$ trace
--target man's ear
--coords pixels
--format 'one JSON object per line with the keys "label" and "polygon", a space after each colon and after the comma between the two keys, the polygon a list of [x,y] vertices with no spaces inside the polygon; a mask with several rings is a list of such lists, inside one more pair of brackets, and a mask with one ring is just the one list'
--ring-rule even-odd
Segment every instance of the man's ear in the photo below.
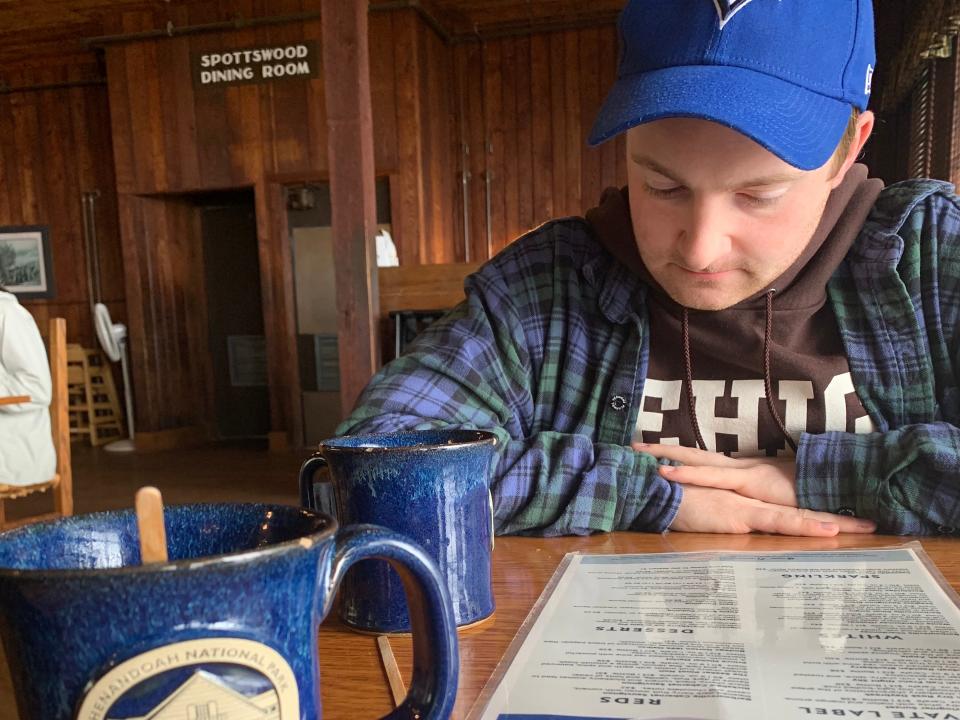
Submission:
{"label": "man's ear", "polygon": [[846,174],[860,155],[873,130],[875,122],[875,115],[868,110],[860,114],[857,119],[855,136],[849,147],[847,154],[842,164],[831,180],[831,189],[835,188],[841,184]]}

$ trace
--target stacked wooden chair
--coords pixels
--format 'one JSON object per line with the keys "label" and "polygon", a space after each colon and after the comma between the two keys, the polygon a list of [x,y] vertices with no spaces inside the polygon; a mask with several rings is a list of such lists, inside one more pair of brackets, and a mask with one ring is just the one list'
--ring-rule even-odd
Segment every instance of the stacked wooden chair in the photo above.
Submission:
{"label": "stacked wooden chair", "polygon": [[75,438],[79,436],[88,439],[91,445],[99,446],[123,437],[123,427],[119,401],[109,364],[99,350],[88,349],[70,343],[67,347],[68,410],[71,436]]}
{"label": "stacked wooden chair", "polygon": [[[49,327],[49,355],[52,383],[52,397],[50,407],[51,425],[56,456],[56,473],[50,480],[29,486],[11,486],[0,483],[0,530],[41,520],[73,515],[73,488],[71,462],[70,433],[68,410],[66,320],[62,318],[52,318]],[[48,490],[53,493],[54,511],[9,521],[5,517],[5,502]]]}

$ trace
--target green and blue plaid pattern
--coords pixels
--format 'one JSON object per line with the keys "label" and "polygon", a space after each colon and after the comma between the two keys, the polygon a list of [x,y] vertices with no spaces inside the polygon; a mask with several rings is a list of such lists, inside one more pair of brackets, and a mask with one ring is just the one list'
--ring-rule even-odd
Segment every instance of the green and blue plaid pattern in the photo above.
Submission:
{"label": "green and blue plaid pattern", "polygon": [[[649,340],[644,284],[604,250],[583,218],[569,218],[548,223],[511,244],[466,281],[467,300],[423,333],[406,354],[386,366],[371,380],[350,417],[337,429],[340,434],[448,427],[485,429],[497,433],[502,451],[491,482],[498,533],[559,535],[628,529],[661,532],[672,523],[683,490],[657,474],[655,457],[630,450],[629,443],[638,416],[648,358]],[[801,506],[832,511],[847,508],[878,521],[881,530],[900,533],[951,532],[960,525],[960,394],[952,367],[960,349],[960,211],[950,185],[928,181],[916,181],[893,186],[882,193],[861,235],[829,287],[858,394],[880,431],[869,435],[834,433],[803,436],[799,447],[797,483]]]}

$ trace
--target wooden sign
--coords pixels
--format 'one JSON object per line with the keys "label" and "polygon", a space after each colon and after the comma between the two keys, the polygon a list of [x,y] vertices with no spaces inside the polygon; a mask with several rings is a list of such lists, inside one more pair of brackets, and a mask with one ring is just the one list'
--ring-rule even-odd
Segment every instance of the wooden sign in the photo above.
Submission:
{"label": "wooden sign", "polygon": [[301,41],[296,43],[236,49],[226,49],[192,54],[191,62],[194,86],[199,89],[268,82],[287,79],[307,79],[319,77],[320,58],[317,41]]}

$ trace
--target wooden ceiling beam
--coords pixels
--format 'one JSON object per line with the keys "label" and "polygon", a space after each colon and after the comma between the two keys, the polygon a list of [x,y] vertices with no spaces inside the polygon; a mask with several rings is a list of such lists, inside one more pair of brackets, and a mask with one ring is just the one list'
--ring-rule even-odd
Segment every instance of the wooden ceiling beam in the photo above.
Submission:
{"label": "wooden ceiling beam", "polygon": [[[46,0],[42,3],[28,2],[0,3],[0,65],[6,65],[28,55],[51,54],[49,49],[63,48],[69,53],[83,50],[83,39],[106,40],[121,27],[118,18],[134,13],[154,18],[150,37],[165,34],[170,20],[174,34],[181,33],[185,27],[198,27],[183,23],[185,18],[194,18],[210,25],[210,31],[244,27],[267,18],[269,7],[258,17],[238,17],[239,2],[225,0],[213,4],[200,0]],[[448,42],[464,42],[612,22],[625,0],[595,0],[586,4],[578,0],[370,0],[371,11],[411,7]]]}

